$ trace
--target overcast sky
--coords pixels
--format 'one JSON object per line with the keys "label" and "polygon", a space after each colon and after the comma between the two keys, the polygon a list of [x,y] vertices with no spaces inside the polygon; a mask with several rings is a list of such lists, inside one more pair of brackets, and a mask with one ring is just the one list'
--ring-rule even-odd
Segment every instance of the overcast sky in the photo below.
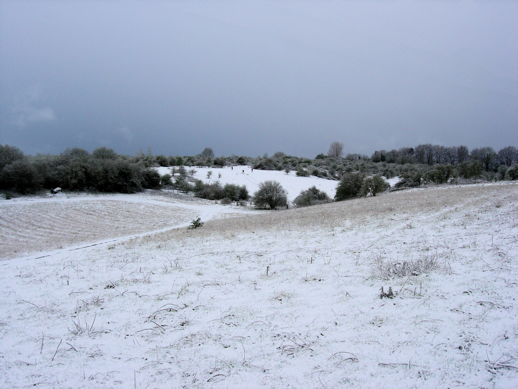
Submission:
{"label": "overcast sky", "polygon": [[217,155],[239,155],[256,156],[283,150],[286,154],[310,157],[327,152],[331,141],[344,142],[344,152],[370,155],[377,149],[390,149],[426,143],[500,148],[518,144],[518,1],[218,1],[134,1],[130,0],[94,1],[0,0],[0,144],[14,145],[29,154],[62,152],[67,146],[93,150],[103,145],[128,155],[151,148],[153,154],[194,155],[211,146]]}

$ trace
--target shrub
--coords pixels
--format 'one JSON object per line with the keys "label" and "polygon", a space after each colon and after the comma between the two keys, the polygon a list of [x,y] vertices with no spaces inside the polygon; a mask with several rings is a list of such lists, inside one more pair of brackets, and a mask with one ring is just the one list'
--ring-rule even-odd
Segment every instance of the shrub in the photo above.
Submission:
{"label": "shrub", "polygon": [[196,180],[195,184],[193,189],[196,197],[212,200],[219,200],[225,197],[224,191],[219,181],[207,184],[204,183],[200,180]]}
{"label": "shrub", "polygon": [[324,192],[320,190],[314,186],[302,192],[293,200],[294,206],[301,207],[310,206],[330,202],[331,200],[328,195]]}
{"label": "shrub", "polygon": [[213,163],[215,166],[224,167],[226,163],[226,158],[224,157],[219,157],[215,158]]}
{"label": "shrub", "polygon": [[245,185],[244,185],[240,187],[240,191],[239,198],[241,200],[245,200],[245,201],[249,199],[249,194],[248,190]]}
{"label": "shrub", "polygon": [[233,184],[225,184],[225,185],[223,189],[223,193],[224,197],[231,199],[231,201],[247,200],[249,196],[248,195],[248,191],[245,186],[240,186]]}
{"label": "shrub", "polygon": [[142,185],[144,188],[151,189],[156,189],[160,188],[161,182],[161,178],[159,173],[155,170],[150,168],[151,169],[145,169],[143,172],[143,178]]}
{"label": "shrub", "polygon": [[373,275],[386,280],[396,277],[401,277],[416,276],[424,273],[428,273],[441,267],[441,263],[436,255],[432,254],[418,259],[407,259],[399,261],[387,260],[380,256],[376,257],[376,262],[373,269]]}
{"label": "shrub", "polygon": [[174,189],[178,190],[186,194],[194,190],[194,189],[184,177],[180,176],[178,177],[177,177],[173,185]]}
{"label": "shrub", "polygon": [[3,168],[0,177],[0,181],[3,187],[9,189],[13,188],[20,193],[25,194],[31,191],[34,191],[40,188],[42,180],[34,166],[26,160],[21,160],[19,159]]}
{"label": "shrub", "polygon": [[232,204],[233,200],[227,197],[225,197],[221,200],[221,204],[224,205],[228,205]]}
{"label": "shrub", "polygon": [[513,164],[512,166],[507,169],[506,175],[506,179],[509,180],[518,180],[518,166],[517,164]]}
{"label": "shrub", "polygon": [[300,167],[299,167],[296,172],[296,175],[300,177],[309,177],[310,175],[309,171]]}
{"label": "shrub", "polygon": [[160,181],[162,186],[171,186],[173,185],[172,181],[171,176],[170,174],[165,174],[160,177]]}
{"label": "shrub", "polygon": [[259,190],[254,193],[253,200],[255,207],[260,208],[264,208],[268,207],[273,210],[280,206],[287,206],[287,194],[286,190],[282,187],[280,183],[275,181],[265,181],[259,185]]}
{"label": "shrub", "polygon": [[506,174],[508,169],[506,165],[502,165],[500,166],[499,166],[497,171],[498,173],[498,179],[501,180],[505,180],[506,178]]}
{"label": "shrub", "polygon": [[457,168],[460,176],[467,179],[479,177],[481,176],[484,169],[484,165],[478,160],[472,160],[470,161],[466,161],[459,164]]}
{"label": "shrub", "polygon": [[183,178],[187,177],[187,172],[184,166],[183,165],[179,167],[178,171],[179,175],[183,177]]}
{"label": "shrub", "polygon": [[113,149],[104,147],[102,147],[95,149],[92,153],[92,157],[99,159],[108,159],[113,160],[118,158],[117,154]]}
{"label": "shrub", "polygon": [[22,151],[16,147],[7,145],[4,146],[0,144],[0,171],[6,166],[16,161],[24,159],[25,157]]}
{"label": "shrub", "polygon": [[450,165],[435,165],[433,169],[428,171],[423,177],[426,182],[433,182],[437,184],[443,184],[447,183],[450,178],[452,177],[453,173],[453,167]]}
{"label": "shrub", "polygon": [[364,177],[362,173],[357,172],[355,173],[345,173],[337,187],[336,191],[335,200],[340,201],[357,197],[360,195],[363,183]]}
{"label": "shrub", "polygon": [[401,174],[401,178],[400,181],[395,184],[396,189],[397,188],[406,188],[419,187],[421,184],[421,182],[423,175],[421,172],[417,171],[412,171],[414,172],[405,172]]}
{"label": "shrub", "polygon": [[384,192],[390,188],[390,186],[381,175],[378,174],[371,177],[364,178],[362,185],[361,192],[364,196],[371,194],[374,196],[378,193]]}
{"label": "shrub", "polygon": [[169,160],[166,156],[162,155],[159,155],[155,157],[155,160],[158,165],[164,167],[168,167],[169,165]]}
{"label": "shrub", "polygon": [[105,191],[115,191],[125,193],[133,193],[142,190],[142,175],[143,167],[138,164],[131,164],[124,160],[118,160],[115,164],[115,177],[106,177],[110,188]]}
{"label": "shrub", "polygon": [[202,227],[204,223],[202,222],[200,217],[198,217],[198,218],[192,221],[190,227],[189,225],[188,229],[194,229]]}

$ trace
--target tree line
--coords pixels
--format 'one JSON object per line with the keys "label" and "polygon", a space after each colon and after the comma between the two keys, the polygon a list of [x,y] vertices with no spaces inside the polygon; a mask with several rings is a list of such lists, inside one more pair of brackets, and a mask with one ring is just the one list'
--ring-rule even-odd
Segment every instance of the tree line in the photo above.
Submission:
{"label": "tree line", "polygon": [[97,149],[90,153],[83,149],[77,148],[67,149],[59,155],[46,155],[26,156],[22,151],[15,147],[7,145],[0,145],[0,189],[13,191],[24,194],[44,189],[52,189],[59,187],[64,190],[77,191],[91,190],[101,192],[135,193],[145,188],[160,188],[160,177],[156,170],[149,168],[146,164],[129,157],[119,155],[111,149],[103,147]]}
{"label": "tree line", "polygon": [[[476,148],[470,151],[466,146],[445,147],[440,145],[422,144],[415,147],[404,147],[397,150],[377,150],[370,157],[360,154],[348,154],[344,156],[342,143],[333,141],[327,154],[318,154],[314,159],[287,155],[279,151],[270,156],[247,157],[234,155],[216,157],[212,148],[206,148],[199,154],[192,156],[168,156],[139,152],[134,156],[119,155],[113,149],[101,147],[91,152],[78,148],[67,149],[59,155],[40,154],[29,157],[16,147],[8,145],[0,145],[0,190],[17,192],[22,194],[59,187],[65,190],[132,193],[148,188],[155,189],[170,186],[186,193],[193,192],[196,196],[209,199],[239,201],[247,198],[246,188],[226,188],[217,183],[206,184],[200,181],[196,182],[190,177],[195,167],[217,167],[248,165],[255,169],[294,172],[299,176],[314,176],[338,181],[351,180],[350,175],[357,172],[361,177],[362,185],[358,193],[376,193],[379,181],[363,183],[365,179],[380,176],[388,178],[398,176],[402,179],[396,186],[401,188],[419,186],[429,183],[444,183],[462,180],[518,180],[518,149],[513,146],[504,147],[497,152],[490,147]],[[172,175],[160,176],[154,168],[160,166],[172,167]],[[304,196],[311,203],[328,201],[308,192]]]}

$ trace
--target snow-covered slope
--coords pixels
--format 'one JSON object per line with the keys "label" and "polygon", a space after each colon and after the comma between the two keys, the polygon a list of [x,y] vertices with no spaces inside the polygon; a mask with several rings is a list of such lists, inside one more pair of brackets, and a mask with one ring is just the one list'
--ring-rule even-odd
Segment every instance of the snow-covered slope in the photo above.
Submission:
{"label": "snow-covered slope", "polygon": [[[245,185],[251,195],[258,190],[260,183],[269,180],[279,181],[288,193],[288,200],[292,201],[299,195],[302,190],[306,190],[314,185],[320,190],[326,192],[333,199],[336,192],[337,181],[324,179],[313,176],[307,177],[300,177],[296,176],[296,172],[292,171],[288,174],[283,171],[271,171],[252,169],[246,166],[234,166],[236,167],[212,168],[193,168],[196,172],[193,177],[207,183],[218,181],[223,185],[230,184]],[[158,168],[159,174],[171,174],[171,168],[163,168]],[[207,178],[207,172],[212,171],[210,178]]]}
{"label": "snow-covered slope", "polygon": [[[169,227],[137,238],[73,250],[64,249],[0,261],[0,387],[81,388],[233,388],[344,387],[359,388],[516,387],[518,383],[518,304],[516,300],[518,272],[518,186],[514,183],[414,190],[296,210],[267,212],[247,211],[241,216],[212,213],[212,219],[196,230],[188,230],[176,216],[174,203],[167,203],[172,215]],[[26,219],[26,235],[40,229],[37,218]],[[148,194],[135,195],[138,205],[161,200]],[[145,212],[139,211],[136,218],[152,231],[154,227],[145,218]],[[191,202],[199,214],[214,204]],[[395,298],[380,298],[381,288],[394,291]],[[17,202],[2,205],[2,215]],[[31,212],[30,201],[24,201],[24,212]],[[10,228],[3,218],[2,235]],[[230,211],[239,208],[217,206]]]}

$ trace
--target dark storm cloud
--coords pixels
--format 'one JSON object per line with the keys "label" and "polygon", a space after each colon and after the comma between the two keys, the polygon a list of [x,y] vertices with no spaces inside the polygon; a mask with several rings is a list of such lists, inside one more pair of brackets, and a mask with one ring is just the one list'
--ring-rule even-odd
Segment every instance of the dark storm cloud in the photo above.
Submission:
{"label": "dark storm cloud", "polygon": [[372,153],[377,148],[387,149],[422,143],[502,147],[514,143],[518,117],[518,55],[516,47],[518,2],[359,2],[327,1],[288,2],[114,1],[108,2],[4,1],[0,5],[0,143],[15,145],[28,152],[59,152],[68,147],[94,148],[105,145],[128,154],[151,147],[154,153],[175,154],[195,154],[210,146],[220,155],[239,154],[256,155],[278,151],[310,157],[326,151],[331,141],[344,141],[346,152]]}

